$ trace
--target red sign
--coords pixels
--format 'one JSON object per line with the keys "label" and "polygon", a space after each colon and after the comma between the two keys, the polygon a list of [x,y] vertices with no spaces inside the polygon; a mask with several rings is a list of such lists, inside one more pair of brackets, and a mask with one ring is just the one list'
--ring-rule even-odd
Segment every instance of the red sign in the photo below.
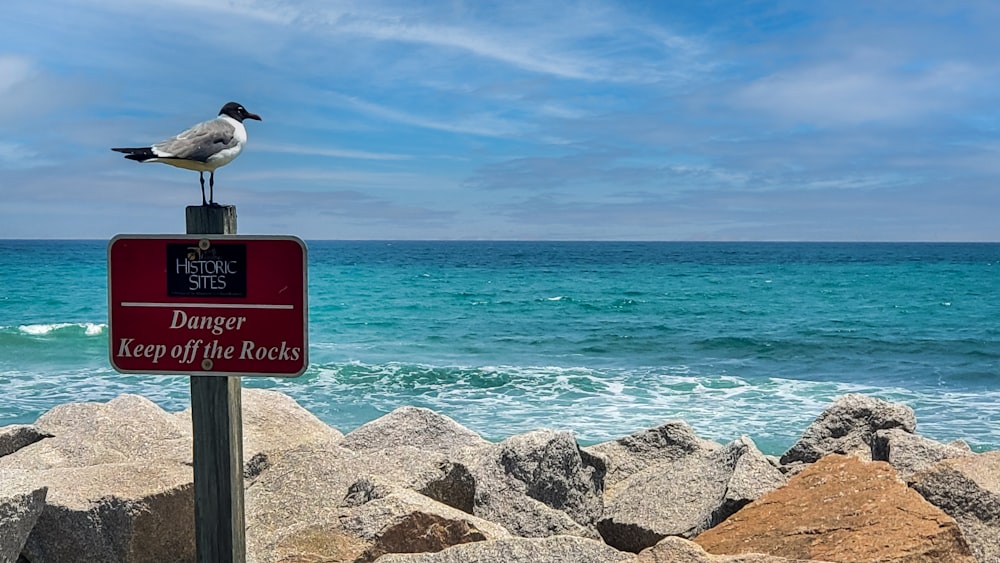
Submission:
{"label": "red sign", "polygon": [[289,236],[196,235],[118,235],[108,245],[109,353],[112,366],[119,372],[130,373],[239,376],[248,375],[297,377],[308,368],[306,248],[302,240]]}

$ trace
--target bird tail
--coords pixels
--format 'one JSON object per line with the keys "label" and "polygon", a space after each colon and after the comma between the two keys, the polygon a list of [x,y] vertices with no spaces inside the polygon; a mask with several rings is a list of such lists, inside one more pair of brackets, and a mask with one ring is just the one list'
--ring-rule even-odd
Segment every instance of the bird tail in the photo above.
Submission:
{"label": "bird tail", "polygon": [[156,157],[156,156],[153,152],[151,147],[143,147],[139,148],[112,148],[111,150],[122,153],[125,153],[125,158],[141,162],[149,160]]}

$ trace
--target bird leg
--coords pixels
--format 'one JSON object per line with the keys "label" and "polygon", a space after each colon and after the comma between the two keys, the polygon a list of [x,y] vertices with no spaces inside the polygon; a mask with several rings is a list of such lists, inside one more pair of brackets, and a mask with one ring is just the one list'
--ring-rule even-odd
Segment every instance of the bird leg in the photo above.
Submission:
{"label": "bird leg", "polygon": [[210,172],[210,180],[209,182],[210,188],[209,202],[211,205],[215,205],[214,198],[214,170]]}
{"label": "bird leg", "polygon": [[207,205],[206,199],[205,198],[204,181],[203,172],[200,172],[200,180],[202,195],[203,202],[203,206]]}

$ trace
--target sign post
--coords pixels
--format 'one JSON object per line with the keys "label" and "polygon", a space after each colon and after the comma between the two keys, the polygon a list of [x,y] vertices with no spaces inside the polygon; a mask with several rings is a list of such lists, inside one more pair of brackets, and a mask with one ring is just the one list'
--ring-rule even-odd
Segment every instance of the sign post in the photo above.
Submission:
{"label": "sign post", "polygon": [[123,373],[190,374],[193,440],[196,546],[198,563],[245,563],[245,544],[241,390],[241,375],[294,377],[302,374],[308,365],[305,244],[295,237],[236,237],[236,211],[234,206],[191,206],[186,208],[187,236],[118,235],[109,243],[109,355],[112,366]]}

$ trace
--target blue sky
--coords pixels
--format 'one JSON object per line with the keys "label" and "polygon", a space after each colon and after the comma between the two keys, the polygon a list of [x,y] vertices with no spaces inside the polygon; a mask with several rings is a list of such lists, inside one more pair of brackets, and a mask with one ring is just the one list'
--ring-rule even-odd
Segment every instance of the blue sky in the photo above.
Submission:
{"label": "blue sky", "polygon": [[242,156],[216,173],[216,201],[236,205],[243,234],[295,234],[307,239],[451,239],[1000,241],[1000,61],[1000,4],[993,2],[610,2],[219,0],[7,2],[0,23],[0,238],[109,238],[117,233],[183,233],[184,206],[201,203],[197,172],[127,161],[108,147],[150,144],[216,114],[225,101],[236,100],[264,118],[247,124],[250,141]]}

